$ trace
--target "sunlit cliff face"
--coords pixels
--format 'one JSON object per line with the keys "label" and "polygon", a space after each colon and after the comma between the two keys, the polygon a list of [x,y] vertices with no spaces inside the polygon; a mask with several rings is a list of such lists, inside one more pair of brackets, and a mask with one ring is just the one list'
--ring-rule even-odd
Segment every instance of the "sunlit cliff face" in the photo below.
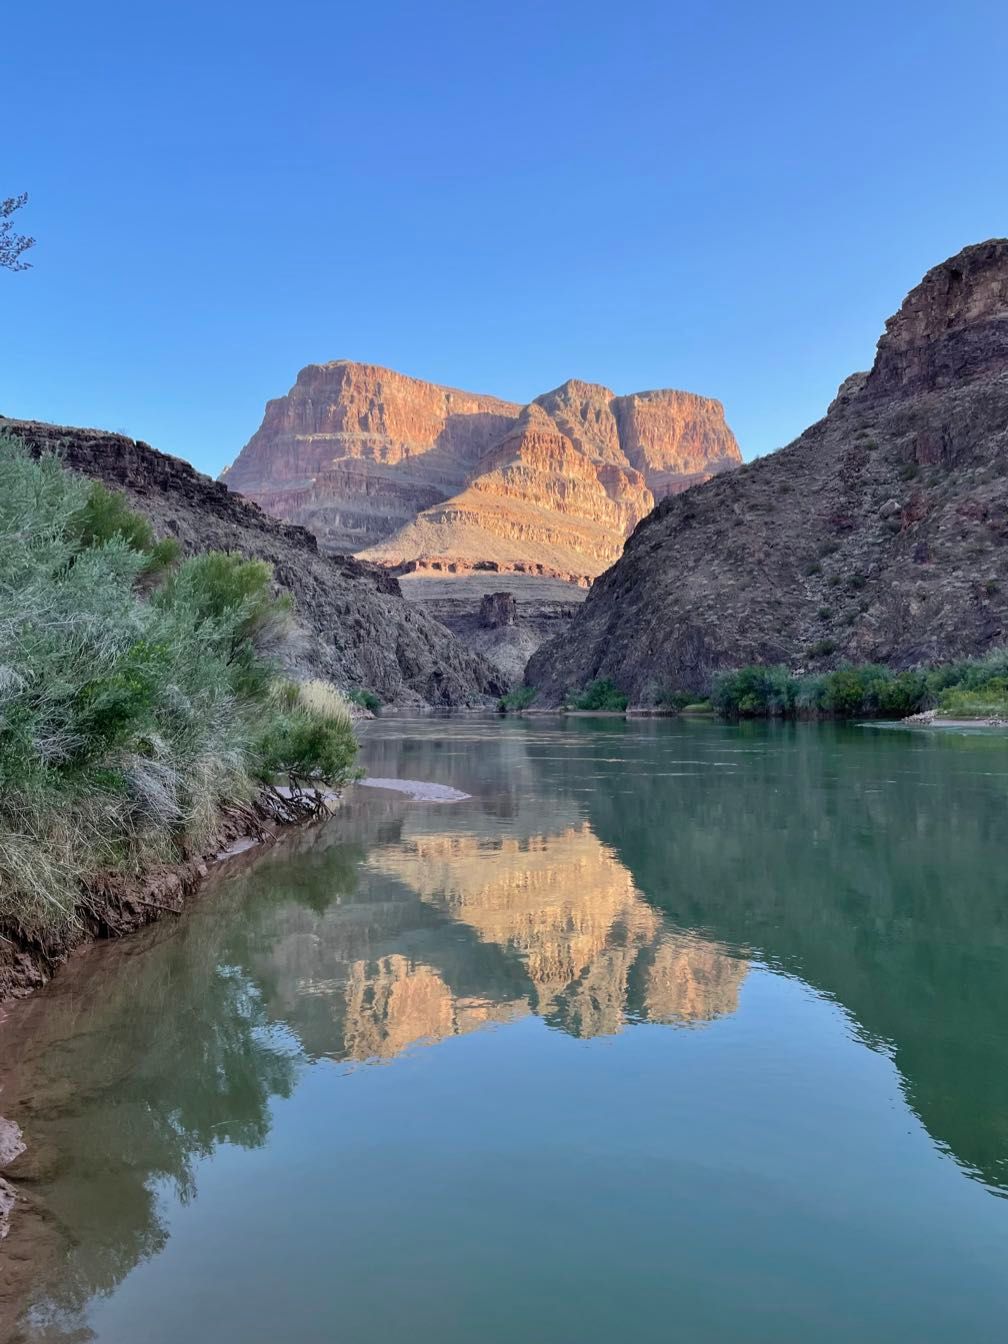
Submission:
{"label": "sunlit cliff face", "polygon": [[385,564],[460,573],[481,562],[508,571],[536,567],[569,580],[597,575],[619,555],[624,539],[659,499],[742,462],[720,403],[685,391],[663,390],[618,397],[608,388],[573,380],[525,406],[420,381],[381,367],[342,360],[303,369],[287,395],[268,403],[262,425],[224,475],[227,485],[278,517],[309,527],[326,550],[358,553]]}

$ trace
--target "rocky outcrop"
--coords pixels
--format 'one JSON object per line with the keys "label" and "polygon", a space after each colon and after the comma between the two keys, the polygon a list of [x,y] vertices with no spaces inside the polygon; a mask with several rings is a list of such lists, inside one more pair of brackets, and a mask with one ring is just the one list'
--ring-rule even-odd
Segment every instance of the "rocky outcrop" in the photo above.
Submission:
{"label": "rocky outcrop", "polygon": [[419,568],[429,568],[436,562],[456,561],[456,567],[491,561],[504,571],[534,563],[542,573],[585,580],[613,560],[632,527],[651,507],[654,499],[640,472],[620,464],[586,456],[539,405],[525,409],[514,428],[480,464],[479,471],[467,487],[447,501],[421,512],[416,520],[384,542],[361,553],[366,558],[395,568],[417,560]]}
{"label": "rocky outcrop", "polygon": [[385,703],[444,706],[477,705],[504,692],[508,683],[497,668],[461,645],[441,624],[402,598],[397,581],[383,570],[349,558],[320,555],[315,537],[303,528],[282,523],[183,462],[126,437],[97,430],[73,429],[0,417],[0,432],[21,439],[34,451],[57,451],[69,467],[124,491],[132,504],[150,518],[159,535],[176,537],[186,552],[214,549],[238,551],[271,564],[278,587],[292,593],[303,638],[294,658],[295,670],[325,678],[344,688],[364,687],[375,692]]}
{"label": "rocky outcrop", "polygon": [[741,458],[733,436],[726,432],[723,409],[719,402],[690,393],[662,390],[636,394],[616,399],[615,410],[622,446],[629,463],[644,476],[657,501],[684,490],[740,463]]}
{"label": "rocky outcrop", "polygon": [[650,703],[666,689],[704,691],[714,670],[757,661],[821,670],[848,659],[904,666],[975,654],[1008,640],[1008,239],[971,246],[927,274],[887,325],[872,370],[846,379],[825,418],[778,452],[662,503],[635,529],[619,562],[597,579],[580,611],[562,634],[533,654],[526,675],[546,703],[598,677],[611,677],[637,703]]}
{"label": "rocky outcrop", "polygon": [[491,564],[499,572],[539,573],[584,583],[618,555],[625,536],[659,499],[742,460],[719,403],[687,393],[660,390],[620,398],[601,386],[571,381],[525,406],[430,384],[373,366],[338,361],[303,369],[288,396],[269,402],[263,424],[223,477],[229,488],[251,497],[276,516],[303,524],[316,534],[325,550],[356,552],[393,568],[441,573],[470,572]]}
{"label": "rocky outcrop", "polygon": [[478,617],[481,627],[493,629],[514,626],[516,619],[516,600],[511,592],[495,592],[482,596]]}
{"label": "rocky outcrop", "polygon": [[[547,576],[515,573],[505,576],[495,572],[475,572],[471,574],[448,576],[418,572],[400,576],[399,581],[406,599],[417,604],[453,632],[464,645],[492,661],[511,681],[520,681],[531,654],[570,622],[585,596],[585,589]],[[501,590],[502,582],[507,584],[506,592]]]}
{"label": "rocky outcrop", "polygon": [[326,550],[353,553],[389,535],[424,508],[460,490],[480,458],[510,429],[522,408],[498,399],[431,384],[376,366],[341,360],[302,369],[288,395],[268,401],[262,425],[222,477],[228,487],[258,502],[272,515],[301,523],[316,534]]}

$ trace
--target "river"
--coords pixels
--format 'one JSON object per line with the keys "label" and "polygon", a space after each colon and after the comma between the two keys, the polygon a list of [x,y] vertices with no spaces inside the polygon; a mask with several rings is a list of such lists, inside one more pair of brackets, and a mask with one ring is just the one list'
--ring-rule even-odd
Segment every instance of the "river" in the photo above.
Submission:
{"label": "river", "polygon": [[[355,787],[334,819],[211,881],[187,915],[82,954],[0,1026],[0,1110],[20,1123],[30,1146],[17,1171],[34,1202],[31,1284],[16,1339],[114,1344],[387,1344],[572,1344],[688,1342],[1002,1341],[1008,1314],[1008,743],[1003,736],[822,725],[597,719],[386,718],[366,726],[362,758],[371,776],[431,781],[472,795],[452,804]],[[0,1256],[17,1251],[17,1227]]]}

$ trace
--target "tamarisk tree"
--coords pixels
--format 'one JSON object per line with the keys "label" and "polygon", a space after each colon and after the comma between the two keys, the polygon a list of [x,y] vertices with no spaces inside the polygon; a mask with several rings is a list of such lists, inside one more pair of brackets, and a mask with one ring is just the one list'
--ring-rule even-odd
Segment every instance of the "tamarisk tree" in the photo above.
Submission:
{"label": "tamarisk tree", "polygon": [[16,211],[26,204],[28,197],[26,192],[0,201],[0,267],[18,271],[29,269],[31,264],[21,259],[24,252],[34,245],[34,238],[15,233],[10,219]]}

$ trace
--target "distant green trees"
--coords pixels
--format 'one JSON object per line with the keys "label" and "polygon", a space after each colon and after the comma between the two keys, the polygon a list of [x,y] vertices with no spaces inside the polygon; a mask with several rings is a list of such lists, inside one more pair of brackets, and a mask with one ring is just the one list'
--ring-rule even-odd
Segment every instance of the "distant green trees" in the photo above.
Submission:
{"label": "distant green trees", "polygon": [[[1008,718],[1008,647],[979,658],[934,666],[897,670],[878,664],[845,664],[822,674],[795,674],[787,666],[753,664],[715,674],[707,698],[695,692],[662,687],[643,697],[643,704],[671,713],[714,713],[726,718],[767,717],[867,717],[901,719],[931,708],[955,718]],[[581,693],[567,693],[565,708],[573,710],[620,713],[627,709],[628,697],[610,678],[592,680]],[[498,702],[500,711],[525,708],[536,696],[535,688],[520,687]]]}
{"label": "distant green trees", "polygon": [[598,711],[621,712],[627,708],[628,698],[610,678],[592,680],[582,692],[571,699],[570,706],[575,709],[583,711]]}
{"label": "distant green trees", "polygon": [[281,777],[298,786],[340,785],[351,775],[356,744],[345,703],[277,683],[275,658],[291,629],[290,601],[272,594],[270,567],[237,555],[212,553],[181,559],[176,543],[157,540],[148,522],[130,510],[121,496],[68,472],[52,457],[33,460],[13,441],[0,438],[0,924],[38,937],[75,923],[83,884],[105,872],[128,874],[192,853],[211,842],[224,808],[245,803]]}
{"label": "distant green trees", "polygon": [[711,697],[715,710],[724,717],[813,716],[903,718],[929,708],[964,717],[985,717],[1008,713],[1008,650],[998,650],[981,659],[967,660],[928,669],[919,668],[899,671],[878,664],[845,665],[822,675],[795,676],[784,666],[749,666],[720,674],[714,680]]}
{"label": "distant green trees", "polygon": [[348,698],[351,702],[375,715],[379,714],[382,707],[382,701],[378,695],[366,688],[353,688],[348,693]]}

